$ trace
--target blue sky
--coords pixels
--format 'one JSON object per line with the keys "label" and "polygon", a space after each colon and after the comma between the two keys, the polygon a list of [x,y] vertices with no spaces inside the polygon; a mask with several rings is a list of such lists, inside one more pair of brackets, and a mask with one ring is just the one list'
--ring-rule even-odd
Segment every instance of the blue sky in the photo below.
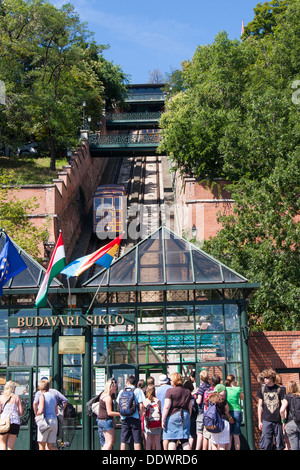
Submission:
{"label": "blue sky", "polygon": [[[216,34],[223,30],[227,31],[230,39],[240,38],[242,19],[244,19],[245,25],[253,19],[254,15],[253,9],[257,4],[258,0],[182,0],[152,0],[148,1],[138,0],[70,0],[69,3],[73,4],[82,21],[88,23],[88,29],[94,32],[96,42],[100,44],[110,44],[110,49],[104,52],[105,58],[120,66],[125,73],[131,75],[130,83],[147,83],[149,79],[149,73],[155,69],[160,70],[162,74],[180,68],[181,61],[191,59],[198,46],[212,43]],[[58,0],[51,0],[59,8],[64,2]]]}

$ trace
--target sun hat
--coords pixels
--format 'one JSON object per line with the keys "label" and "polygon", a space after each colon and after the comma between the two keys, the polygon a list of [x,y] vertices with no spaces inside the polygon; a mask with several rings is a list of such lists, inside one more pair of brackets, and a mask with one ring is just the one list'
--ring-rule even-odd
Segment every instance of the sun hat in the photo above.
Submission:
{"label": "sun hat", "polygon": [[159,376],[159,383],[162,384],[168,383],[169,381],[168,377],[164,374],[163,374]]}
{"label": "sun hat", "polygon": [[225,385],[221,384],[219,384],[214,388],[214,392],[221,393],[221,392],[226,390],[226,389]]}

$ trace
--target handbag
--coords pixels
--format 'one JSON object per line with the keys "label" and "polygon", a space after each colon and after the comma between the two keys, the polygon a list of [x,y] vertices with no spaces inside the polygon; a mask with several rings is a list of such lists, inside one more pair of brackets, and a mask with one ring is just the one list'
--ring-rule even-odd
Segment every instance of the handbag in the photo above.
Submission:
{"label": "handbag", "polygon": [[[10,421],[10,417],[12,413],[13,410],[11,410],[11,411],[7,417],[0,417],[0,434],[4,434],[8,432],[10,429],[10,425],[11,425]],[[2,414],[7,403],[10,401],[11,397],[5,402],[5,403],[2,410]],[[15,402],[16,401],[14,401],[13,406]]]}
{"label": "handbag", "polygon": [[35,417],[35,421],[39,431],[43,434],[50,426],[45,417],[44,414],[42,414]]}

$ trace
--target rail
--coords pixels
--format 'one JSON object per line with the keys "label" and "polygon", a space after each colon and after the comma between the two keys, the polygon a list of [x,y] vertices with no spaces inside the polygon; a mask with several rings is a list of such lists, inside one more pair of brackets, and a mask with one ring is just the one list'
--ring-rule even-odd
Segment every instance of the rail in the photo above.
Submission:
{"label": "rail", "polygon": [[154,134],[145,134],[115,135],[111,135],[89,134],[89,145],[99,147],[117,146],[121,147],[130,146],[140,146],[144,145],[151,146],[156,146],[160,143],[161,137],[158,133]]}
{"label": "rail", "polygon": [[107,113],[106,118],[107,122],[124,121],[157,121],[159,120],[161,116],[161,112],[140,112],[138,113]]}

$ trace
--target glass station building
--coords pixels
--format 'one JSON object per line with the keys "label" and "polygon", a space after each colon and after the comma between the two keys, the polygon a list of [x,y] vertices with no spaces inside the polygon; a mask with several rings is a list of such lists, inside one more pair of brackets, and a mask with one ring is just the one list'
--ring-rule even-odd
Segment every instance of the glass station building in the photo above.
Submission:
{"label": "glass station building", "polygon": [[[72,305],[68,304],[68,290],[60,279],[53,280],[49,292],[49,308],[36,309],[35,300],[45,270],[16,245],[28,268],[7,283],[0,301],[0,386],[2,390],[6,380],[14,380],[24,408],[21,431],[16,443],[16,449],[36,449],[36,429],[31,405],[41,377],[50,378],[51,386],[64,394],[77,409],[76,426],[70,437],[70,450],[100,449],[96,421],[86,415],[86,401],[102,390],[106,380],[114,375],[120,390],[129,374],[135,374],[137,379],[146,378],[150,375],[157,379],[161,373],[180,372],[186,380],[194,370],[198,386],[200,371],[205,369],[211,374],[219,374],[223,382],[229,372],[236,376],[246,396],[243,404],[242,447],[254,449],[248,344],[247,303],[251,295],[258,287],[163,226],[114,262],[108,270],[101,271],[78,287],[71,289]],[[5,235],[0,236],[0,251],[4,245]],[[116,424],[118,442],[119,424]]]}

